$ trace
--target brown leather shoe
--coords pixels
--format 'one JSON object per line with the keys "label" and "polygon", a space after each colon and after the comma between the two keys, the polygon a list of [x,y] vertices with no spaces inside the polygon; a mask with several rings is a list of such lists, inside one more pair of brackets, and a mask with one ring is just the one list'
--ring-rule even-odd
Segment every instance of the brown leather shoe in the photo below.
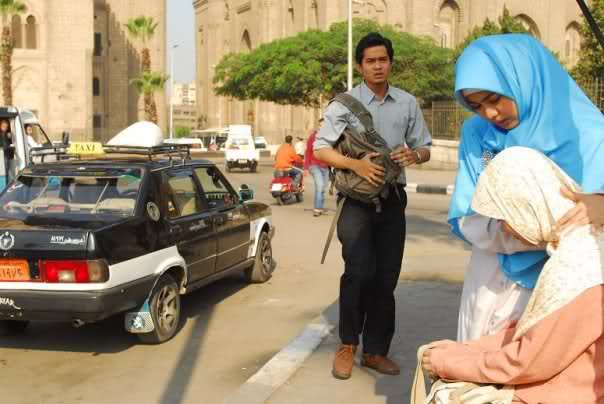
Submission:
{"label": "brown leather shoe", "polygon": [[361,365],[365,367],[371,368],[375,370],[380,373],[388,375],[400,375],[400,367],[386,356],[363,354],[362,356]]}
{"label": "brown leather shoe", "polygon": [[335,378],[344,380],[350,378],[352,372],[354,357],[357,347],[354,345],[349,345],[341,344],[335,354],[333,365],[332,373]]}

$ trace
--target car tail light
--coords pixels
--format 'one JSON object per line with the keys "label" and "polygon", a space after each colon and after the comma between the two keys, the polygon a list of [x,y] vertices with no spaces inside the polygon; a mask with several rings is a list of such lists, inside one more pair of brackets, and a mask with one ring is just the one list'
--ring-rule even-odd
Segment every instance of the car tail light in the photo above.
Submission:
{"label": "car tail light", "polygon": [[228,149],[233,150],[237,150],[240,148],[236,145],[230,145],[228,148]]}
{"label": "car tail light", "polygon": [[43,278],[46,283],[99,283],[106,282],[109,278],[109,268],[105,260],[42,260],[39,265]]}

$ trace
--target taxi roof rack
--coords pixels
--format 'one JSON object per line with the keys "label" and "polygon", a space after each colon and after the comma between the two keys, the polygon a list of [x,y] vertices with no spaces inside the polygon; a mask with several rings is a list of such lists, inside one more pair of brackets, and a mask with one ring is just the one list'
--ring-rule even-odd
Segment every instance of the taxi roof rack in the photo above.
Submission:
{"label": "taxi roof rack", "polygon": [[[43,146],[31,148],[29,152],[29,161],[33,164],[40,163],[44,163],[45,157],[53,156],[55,160],[53,161],[62,161],[69,160],[80,159],[80,154],[71,154],[67,152],[68,148],[64,145],[60,145],[58,146]],[[35,162],[34,158],[39,158],[39,160]]]}
{"label": "taxi roof rack", "polygon": [[174,158],[180,158],[183,165],[186,160],[191,160],[191,155],[190,151],[191,145],[185,144],[165,144],[163,145],[150,147],[111,145],[102,145],[106,154],[122,154],[147,156],[150,162],[155,158],[160,157],[168,158],[173,165],[174,161]]}
{"label": "taxi roof rack", "polygon": [[[103,149],[106,154],[116,154],[146,156],[151,161],[160,158],[167,158],[172,166],[176,163],[175,159],[180,159],[182,164],[191,159],[191,155],[190,151],[191,145],[185,144],[168,144],[164,145],[149,147],[133,146],[111,145],[103,145]],[[29,159],[32,164],[44,163],[46,158],[50,156],[54,157],[54,161],[81,160],[81,154],[69,153],[69,147],[65,145],[57,146],[43,146],[30,149],[29,155]]]}

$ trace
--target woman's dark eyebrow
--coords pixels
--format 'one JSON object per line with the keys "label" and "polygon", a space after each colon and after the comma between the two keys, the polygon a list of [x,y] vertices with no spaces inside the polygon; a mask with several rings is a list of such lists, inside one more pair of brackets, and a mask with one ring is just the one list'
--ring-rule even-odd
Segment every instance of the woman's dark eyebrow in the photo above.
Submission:
{"label": "woman's dark eyebrow", "polygon": [[471,101],[466,98],[467,103],[470,105],[479,105],[492,96],[497,93],[489,92],[482,98],[478,101]]}

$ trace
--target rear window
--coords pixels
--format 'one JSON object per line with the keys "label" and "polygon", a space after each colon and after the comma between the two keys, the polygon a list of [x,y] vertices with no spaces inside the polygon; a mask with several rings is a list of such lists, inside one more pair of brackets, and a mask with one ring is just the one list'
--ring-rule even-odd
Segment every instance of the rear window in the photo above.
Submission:
{"label": "rear window", "polygon": [[122,217],[134,215],[143,175],[143,169],[113,169],[109,171],[92,172],[88,171],[80,173],[38,175],[31,173],[22,174],[14,181],[0,197],[0,217],[8,218],[12,217],[19,218],[32,215],[41,216],[49,215],[84,220],[92,216]]}

